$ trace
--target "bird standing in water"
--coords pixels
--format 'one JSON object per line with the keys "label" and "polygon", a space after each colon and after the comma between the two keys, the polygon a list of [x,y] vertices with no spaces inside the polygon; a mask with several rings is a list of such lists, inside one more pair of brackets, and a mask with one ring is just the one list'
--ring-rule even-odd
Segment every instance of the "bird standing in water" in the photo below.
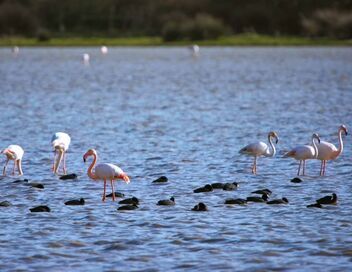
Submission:
{"label": "bird standing in water", "polygon": [[23,174],[22,167],[22,160],[24,152],[24,151],[21,146],[17,145],[11,145],[9,146],[1,152],[2,154],[6,155],[7,159],[5,163],[5,165],[3,169],[3,173],[4,177],[6,174],[6,170],[9,160],[13,160],[14,162],[14,167],[12,173],[12,175],[15,175],[16,166],[20,176],[24,175]]}
{"label": "bird standing in water", "polygon": [[316,135],[315,132],[312,136],[312,145],[303,145],[297,146],[290,151],[283,155],[284,158],[290,157],[300,161],[298,170],[297,174],[299,177],[302,163],[303,161],[303,173],[301,174],[305,175],[305,161],[308,159],[316,159],[318,155],[318,150],[315,141],[316,139],[319,143],[320,142],[320,138],[317,133]]}
{"label": "bird standing in water", "polygon": [[[257,174],[257,158],[261,156],[270,157],[271,157],[275,156],[276,152],[275,146],[274,145],[272,141],[272,139],[276,139],[275,140],[276,145],[278,142],[278,136],[276,132],[272,131],[268,133],[268,138],[269,146],[265,143],[260,141],[261,142],[258,142],[252,143],[246,146],[239,151],[240,154],[245,154],[254,157],[254,161],[252,169],[252,174]],[[270,145],[271,148],[269,148]]]}
{"label": "bird standing in water", "polygon": [[318,152],[317,160],[321,160],[320,176],[324,176],[325,174],[326,168],[326,164],[328,160],[334,160],[339,156],[340,156],[343,150],[343,148],[342,133],[343,133],[347,136],[348,133],[345,125],[341,125],[338,130],[338,132],[339,148],[337,150],[336,146],[331,143],[323,141],[319,141],[321,142],[317,144]]}
{"label": "bird standing in water", "polygon": [[[52,169],[55,174],[58,174],[59,168],[62,160],[63,162],[63,173],[66,174],[66,153],[69,147],[71,140],[70,136],[66,133],[62,132],[58,132],[53,135],[51,140],[53,148],[54,148],[54,160],[53,164]],[[57,158],[57,154],[58,152],[58,156]]]}
{"label": "bird standing in water", "polygon": [[83,159],[85,163],[87,161],[86,160],[89,156],[93,156],[93,161],[89,167],[87,173],[87,174],[91,179],[96,180],[103,180],[104,182],[104,190],[103,194],[102,201],[105,201],[106,197],[106,184],[107,180],[110,180],[111,184],[112,194],[112,198],[114,202],[115,200],[114,187],[113,182],[117,179],[121,179],[125,181],[127,184],[131,181],[127,175],[122,169],[115,165],[110,163],[101,163],[96,165],[97,159],[97,151],[93,149],[90,149],[84,154]]}

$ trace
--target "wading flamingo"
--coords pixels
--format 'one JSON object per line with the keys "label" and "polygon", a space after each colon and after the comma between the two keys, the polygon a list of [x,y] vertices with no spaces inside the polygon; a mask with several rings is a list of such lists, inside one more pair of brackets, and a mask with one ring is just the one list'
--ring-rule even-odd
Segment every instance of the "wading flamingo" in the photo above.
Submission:
{"label": "wading flamingo", "polygon": [[[63,173],[66,174],[66,151],[68,150],[71,140],[70,136],[66,133],[62,132],[57,132],[52,136],[52,140],[51,140],[53,148],[54,148],[54,159],[52,169],[55,174],[58,174],[60,164],[63,159]],[[58,153],[58,157],[56,158],[57,153]]]}
{"label": "wading flamingo", "polygon": [[[276,145],[278,142],[278,136],[276,132],[272,131],[268,133],[268,138],[269,146],[266,143],[262,142],[258,142],[252,143],[246,146],[239,151],[239,153],[249,155],[254,157],[254,161],[252,169],[252,173],[255,174],[257,173],[257,158],[261,156],[269,157],[273,157],[276,153],[276,150],[272,140],[274,137]],[[269,148],[270,145],[271,149]]]}
{"label": "wading flamingo", "polygon": [[22,156],[23,158],[24,151],[21,146],[17,145],[10,145],[5,149],[1,152],[1,153],[5,154],[7,158],[5,165],[3,169],[3,173],[4,177],[6,174],[6,170],[9,160],[14,160],[14,167],[12,173],[13,176],[15,173],[16,165],[20,176],[23,175],[22,166]]}
{"label": "wading flamingo", "polygon": [[323,141],[322,141],[318,144],[317,145],[318,151],[318,155],[317,159],[321,161],[320,176],[324,176],[325,174],[326,168],[326,164],[328,160],[334,160],[342,153],[343,149],[342,132],[346,135],[348,134],[347,129],[345,125],[341,125],[338,130],[338,132],[339,148],[337,150],[336,146],[331,143]]}
{"label": "wading flamingo", "polygon": [[193,45],[189,46],[190,50],[191,50],[192,54],[193,57],[197,57],[199,56],[200,48],[199,46],[195,44],[196,45]]}
{"label": "wading flamingo", "polygon": [[318,150],[315,141],[316,139],[320,144],[320,138],[317,133],[316,135],[315,132],[312,136],[312,145],[303,145],[297,146],[290,151],[283,155],[284,158],[290,157],[300,161],[297,175],[299,176],[302,162],[303,162],[303,175],[305,175],[305,161],[308,159],[316,159],[318,155]]}
{"label": "wading flamingo", "polygon": [[[124,180],[127,184],[131,181],[127,175],[122,169],[117,166],[113,164],[107,163],[101,163],[96,165],[97,159],[97,151],[93,149],[90,149],[84,154],[83,159],[85,163],[88,156],[93,156],[93,161],[89,167],[87,173],[88,177],[94,180],[104,180],[104,190],[103,194],[102,201],[105,201],[106,197],[106,184],[107,180],[110,180],[111,184],[112,194],[112,198],[114,202],[115,200],[114,188],[113,184],[114,180],[119,179],[120,179]],[[94,172],[93,170],[94,167]]]}
{"label": "wading flamingo", "polygon": [[90,55],[88,53],[84,53],[83,56],[83,62],[85,65],[89,65],[90,61]]}
{"label": "wading flamingo", "polygon": [[108,49],[107,46],[102,46],[101,49],[101,53],[105,55],[106,54],[108,53]]}

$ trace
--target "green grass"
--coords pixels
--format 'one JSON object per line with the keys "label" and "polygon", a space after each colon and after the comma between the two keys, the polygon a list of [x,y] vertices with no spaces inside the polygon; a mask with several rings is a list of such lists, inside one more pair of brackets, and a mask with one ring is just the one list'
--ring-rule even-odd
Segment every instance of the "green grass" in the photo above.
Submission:
{"label": "green grass", "polygon": [[195,44],[206,46],[326,46],[330,45],[343,46],[352,46],[352,40],[337,40],[326,38],[313,39],[300,37],[271,36],[252,34],[240,34],[242,35],[226,36],[222,37],[216,40],[190,41],[165,42],[159,37],[147,37],[125,38],[54,38],[48,41],[40,42],[36,39],[28,38],[0,38],[0,46],[69,46],[99,46],[103,44],[109,46],[177,46]]}

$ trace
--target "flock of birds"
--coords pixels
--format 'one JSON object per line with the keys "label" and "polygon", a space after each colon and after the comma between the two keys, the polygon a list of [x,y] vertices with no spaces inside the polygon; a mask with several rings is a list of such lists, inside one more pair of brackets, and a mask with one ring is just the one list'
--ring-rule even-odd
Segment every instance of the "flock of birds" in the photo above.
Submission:
{"label": "flock of birds", "polygon": [[[303,167],[302,175],[305,175],[305,161],[309,159],[316,159],[321,160],[321,164],[320,175],[325,175],[327,161],[336,159],[343,152],[343,145],[342,134],[347,135],[347,129],[345,125],[341,125],[338,130],[338,134],[339,148],[329,142],[321,141],[317,134],[312,134],[312,145],[300,145],[296,147],[284,154],[284,158],[290,157],[300,161],[297,175],[300,175],[302,163]],[[107,182],[110,182],[111,189],[112,193],[109,195],[114,202],[119,193],[114,191],[114,181],[121,178],[127,185],[130,181],[129,176],[117,165],[110,163],[101,163],[97,164],[98,156],[96,149],[90,149],[82,156],[85,163],[90,156],[93,159],[87,171],[88,177],[93,180],[103,180],[104,186],[102,201],[106,201],[106,190]],[[68,179],[78,177],[74,174],[67,175],[66,160],[66,154],[71,142],[71,138],[67,133],[61,132],[57,132],[52,137],[51,142],[54,153],[52,168],[53,174],[59,174],[61,165],[63,175],[60,179]],[[252,168],[252,174],[257,174],[257,158],[261,156],[272,157],[276,154],[276,149],[273,141],[277,144],[279,139],[277,133],[272,131],[268,135],[268,140],[269,144],[259,141],[246,146],[239,151],[242,154],[250,155],[254,157],[254,162]],[[18,145],[10,145],[0,152],[6,156],[6,161],[3,170],[3,174],[5,177],[8,164],[11,159],[14,163],[12,174],[15,175],[16,167],[19,176],[23,175],[22,162],[24,151],[22,147]],[[243,205],[249,202],[264,202],[268,204],[288,204],[287,198],[272,200],[268,200],[271,193],[267,188],[253,192],[262,194],[262,197],[248,197],[245,199],[234,199],[226,200],[224,204],[236,204]],[[236,190],[239,185],[235,182],[223,184],[222,183],[208,184],[203,187],[194,190],[194,193],[207,192],[213,191],[213,189],[222,189],[227,191]],[[321,207],[320,204],[334,204],[338,200],[334,193],[330,200],[331,203],[325,203],[321,200],[317,200],[317,203],[310,205],[310,207]],[[119,207],[122,209],[136,209],[139,201],[133,198],[127,207]],[[171,205],[175,203],[175,198],[161,201],[158,205]],[[206,210],[205,203],[200,203],[193,208],[196,210]],[[84,205],[84,200],[80,199],[73,205]],[[167,182],[167,177],[162,177],[155,182]]]}
{"label": "flock of birds", "polygon": [[[339,147],[325,141],[321,141],[319,135],[314,133],[311,138],[311,145],[301,145],[297,146],[288,152],[284,154],[283,158],[293,158],[299,161],[299,165],[297,175],[305,175],[305,170],[306,160],[313,159],[321,160],[320,175],[325,175],[327,161],[336,159],[343,152],[343,145],[342,134],[347,135],[347,129],[345,125],[341,125],[338,129],[338,135]],[[112,192],[109,196],[115,201],[115,197],[121,196],[120,193],[114,191],[114,181],[120,179],[128,184],[131,180],[126,173],[119,167],[110,163],[97,163],[98,158],[97,151],[93,149],[89,149],[83,156],[84,163],[90,157],[94,158],[87,171],[88,177],[94,180],[100,180],[104,181],[104,188],[102,202],[106,200],[106,190],[107,182],[110,182]],[[59,174],[60,164],[62,167],[63,179],[75,178],[76,174],[67,175],[66,162],[66,153],[71,142],[71,137],[66,133],[62,132],[58,132],[53,135],[51,143],[54,150],[54,158],[52,168],[53,173]],[[249,144],[240,150],[239,153],[248,155],[254,158],[252,169],[252,174],[257,174],[257,161],[259,157],[274,157],[276,153],[276,149],[274,143],[277,144],[279,139],[276,132],[272,131],[268,133],[268,144],[261,141]],[[10,159],[15,163],[11,175],[15,175],[16,168],[20,176],[23,175],[22,162],[24,151],[22,147],[18,145],[10,145],[0,152],[6,156],[6,161],[3,170],[4,177]],[[288,204],[287,198],[268,200],[272,192],[268,189],[262,189],[252,192],[263,196],[255,197],[251,196],[244,199],[227,199],[224,204],[234,204],[243,205],[249,202],[264,202],[268,204]],[[237,188],[237,183],[228,184],[216,183],[214,184],[208,184],[203,187],[194,190],[195,193],[213,191],[213,189],[233,190]],[[321,204],[335,204],[337,200],[336,194],[318,199],[316,203],[306,206],[308,207],[321,207]],[[119,210],[126,210],[138,208],[139,200],[135,197],[118,202],[127,206],[121,206]],[[191,52],[193,57],[198,57],[200,52],[199,45],[193,45],[188,47]],[[174,205],[175,201],[174,197],[167,200],[158,201],[158,205]],[[200,211],[204,211],[208,209],[204,203],[199,203],[191,210]],[[84,199],[68,201],[66,205],[84,205]],[[90,61],[90,54],[84,53],[82,57],[84,65],[89,65]],[[33,211],[48,211],[49,207],[44,206],[33,208]],[[103,55],[108,54],[108,49],[105,45],[99,49]],[[17,56],[20,48],[16,46],[12,48],[13,54]],[[163,182],[167,181],[167,177],[162,177],[155,182]]]}

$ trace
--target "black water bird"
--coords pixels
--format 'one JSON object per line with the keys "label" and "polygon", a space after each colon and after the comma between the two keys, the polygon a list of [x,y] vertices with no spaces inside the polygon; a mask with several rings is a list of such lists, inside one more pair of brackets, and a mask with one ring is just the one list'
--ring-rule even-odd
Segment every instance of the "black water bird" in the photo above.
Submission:
{"label": "black water bird", "polygon": [[261,197],[257,197],[251,196],[252,197],[247,197],[247,202],[254,202],[263,203],[267,202],[268,198],[268,195],[267,194],[263,194]]}
{"label": "black water bird", "polygon": [[239,198],[237,199],[233,199],[229,198],[231,199],[226,199],[225,202],[225,204],[231,204],[244,205],[248,202],[246,201],[248,200]]}
{"label": "black water bird", "polygon": [[206,184],[205,186],[198,188],[193,191],[194,193],[209,192],[213,191],[213,187],[209,184]]}
{"label": "black water bird", "polygon": [[44,185],[40,183],[33,183],[35,182],[31,183],[33,182],[26,184],[31,187],[40,189],[44,189]]}
{"label": "black water bird", "polygon": [[168,178],[166,176],[162,176],[158,178],[155,180],[151,182],[153,183],[164,183],[168,182]]}
{"label": "black water bird", "polygon": [[168,206],[175,205],[175,199],[176,198],[172,197],[169,199],[163,200],[159,200],[157,204],[158,205],[163,205]]}
{"label": "black water bird", "polygon": [[129,205],[124,205],[119,207],[117,210],[133,210],[138,209],[138,205],[136,204],[127,204]]}
{"label": "black water bird", "polygon": [[0,207],[8,207],[12,205],[9,201],[4,201],[0,202]]}
{"label": "black water bird", "polygon": [[290,182],[295,183],[301,183],[303,180],[297,177],[296,177],[292,179],[291,178]]}
{"label": "black water bird", "polygon": [[38,206],[30,209],[31,212],[50,212],[50,208],[48,206],[40,205],[42,206]]}
{"label": "black water bird", "polygon": [[337,203],[337,195],[334,193],[333,192],[332,196],[326,196],[315,201],[319,204],[323,204],[332,205]]}
{"label": "black water bird", "polygon": [[[119,192],[114,192],[115,197],[123,198],[125,195],[123,193]],[[107,197],[112,197],[112,193],[111,193],[107,195],[105,196]]]}
{"label": "black water bird", "polygon": [[75,199],[76,200],[70,200],[65,202],[65,205],[84,205],[85,203],[85,202],[84,198],[80,198],[79,200]]}
{"label": "black water bird", "polygon": [[135,197],[131,197],[133,198],[129,198],[119,201],[119,204],[123,204],[138,205],[139,203],[139,199]]}
{"label": "black water bird", "polygon": [[265,194],[269,196],[272,194],[272,191],[268,189],[259,189],[261,190],[257,190],[250,193],[255,194],[261,194],[261,195]]}
{"label": "black water bird", "polygon": [[192,208],[192,211],[208,211],[207,206],[202,202],[200,202]]}
{"label": "black water bird", "polygon": [[310,208],[323,208],[323,206],[322,205],[318,203],[316,203],[308,205],[305,207]]}
{"label": "black water bird", "polygon": [[226,183],[221,183],[217,182],[219,183],[212,183],[211,185],[213,189],[223,189],[225,184]]}
{"label": "black water bird", "polygon": [[66,180],[77,179],[78,175],[77,177],[77,174],[73,173],[71,174],[63,175],[58,179],[62,180]]}
{"label": "black water bird", "polygon": [[238,183],[236,182],[232,182],[234,183],[226,183],[223,188],[223,190],[228,191],[232,191],[237,189],[238,187]]}
{"label": "black water bird", "polygon": [[283,199],[277,199],[269,201],[267,201],[267,204],[288,204],[289,202],[287,198],[285,197],[281,198]]}

